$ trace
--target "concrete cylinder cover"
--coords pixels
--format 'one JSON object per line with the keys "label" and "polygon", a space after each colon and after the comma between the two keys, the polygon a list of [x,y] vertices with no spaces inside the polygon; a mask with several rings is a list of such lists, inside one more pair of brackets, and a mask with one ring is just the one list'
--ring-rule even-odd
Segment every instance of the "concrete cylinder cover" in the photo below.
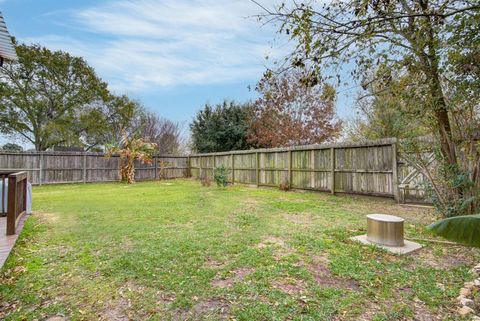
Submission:
{"label": "concrete cylinder cover", "polygon": [[371,214],[367,216],[367,240],[376,244],[394,247],[400,247],[404,246],[404,219],[395,216],[382,214]]}

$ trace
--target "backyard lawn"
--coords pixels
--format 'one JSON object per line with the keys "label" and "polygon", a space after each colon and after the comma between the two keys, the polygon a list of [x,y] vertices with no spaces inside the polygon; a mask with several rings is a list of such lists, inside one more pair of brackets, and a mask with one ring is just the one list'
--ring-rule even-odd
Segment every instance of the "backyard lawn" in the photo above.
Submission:
{"label": "backyard lawn", "polygon": [[371,213],[395,214],[407,218],[406,237],[433,238],[424,232],[424,226],[435,219],[432,210],[424,208],[402,207],[387,199],[346,196],[332,196],[325,193],[293,192],[237,186],[220,189],[216,187],[201,187],[199,181],[175,180],[124,185],[120,183],[34,187],[34,214],[28,220],[17,245],[0,274],[0,319],[17,320],[276,320],[455,320],[455,299],[464,281],[473,279],[468,270],[480,259],[479,251],[456,246],[427,243],[425,248],[413,255],[403,257],[393,256],[378,248],[362,246],[349,240],[351,236],[366,233],[365,215]]}

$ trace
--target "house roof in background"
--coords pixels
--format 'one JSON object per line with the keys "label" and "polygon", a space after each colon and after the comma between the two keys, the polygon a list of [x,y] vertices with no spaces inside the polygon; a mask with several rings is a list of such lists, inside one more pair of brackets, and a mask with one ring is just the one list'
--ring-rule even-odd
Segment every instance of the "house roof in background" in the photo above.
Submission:
{"label": "house roof in background", "polygon": [[0,11],[0,57],[11,60],[17,60],[17,57],[15,49],[13,45],[11,37],[7,29],[7,27],[3,17],[3,15]]}

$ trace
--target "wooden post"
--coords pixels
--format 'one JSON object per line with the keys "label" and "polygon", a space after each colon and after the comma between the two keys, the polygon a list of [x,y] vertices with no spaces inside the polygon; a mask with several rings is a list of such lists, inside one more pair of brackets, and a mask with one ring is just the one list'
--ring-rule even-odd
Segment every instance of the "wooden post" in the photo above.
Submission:
{"label": "wooden post", "polygon": [[330,187],[332,195],[333,194],[335,194],[335,149],[333,146],[331,149],[331,187]]}
{"label": "wooden post", "polygon": [[202,173],[203,175],[202,162],[202,156],[200,156],[199,159],[199,179],[201,180],[203,178]]}
{"label": "wooden post", "polygon": [[40,153],[39,168],[39,185],[41,186],[43,183],[43,153],[42,151],[38,152]]}
{"label": "wooden post", "polygon": [[7,192],[5,189],[6,184],[5,183],[5,175],[2,175],[2,208],[1,215],[6,214],[5,203],[5,199]]}
{"label": "wooden post", "polygon": [[259,158],[259,153],[257,152],[255,153],[256,157],[256,182],[257,188],[260,184],[260,175]]}
{"label": "wooden post", "polygon": [[397,146],[396,142],[394,143],[393,143],[391,149],[392,147],[392,188],[394,199],[398,202],[400,202],[399,192],[398,183],[398,169],[397,150]]}
{"label": "wooden post", "polygon": [[158,178],[158,160],[157,156],[154,156],[153,160],[154,162],[154,170],[155,180],[159,179]]}
{"label": "wooden post", "polygon": [[187,158],[187,171],[186,175],[188,179],[189,178],[191,177],[191,162],[190,155],[188,155]]}
{"label": "wooden post", "polygon": [[288,152],[288,184],[290,190],[292,187],[292,152],[290,149]]}
{"label": "wooden post", "polygon": [[315,181],[316,177],[315,172],[315,150],[312,149],[310,152],[311,153],[310,157],[311,163],[311,170],[312,168],[311,177],[311,182],[310,184],[312,189],[315,189]]}
{"label": "wooden post", "polygon": [[235,181],[235,165],[234,158],[235,156],[232,152],[231,156],[231,160],[232,174],[232,185],[234,185]]}
{"label": "wooden post", "polygon": [[24,179],[22,183],[24,191],[23,198],[23,209],[25,212],[25,216],[27,213],[27,205],[28,187],[28,179]]}
{"label": "wooden post", "polygon": [[83,183],[85,184],[87,181],[87,167],[86,169],[87,163],[87,152],[84,152],[83,157]]}
{"label": "wooden post", "polygon": [[17,207],[17,191],[18,193],[17,184],[17,180],[15,176],[13,176],[8,178],[8,196],[7,219],[7,224],[6,235],[14,235],[15,231]]}
{"label": "wooden post", "polygon": [[406,202],[405,197],[405,188],[400,189],[399,187],[397,188],[399,196],[398,203],[404,204]]}

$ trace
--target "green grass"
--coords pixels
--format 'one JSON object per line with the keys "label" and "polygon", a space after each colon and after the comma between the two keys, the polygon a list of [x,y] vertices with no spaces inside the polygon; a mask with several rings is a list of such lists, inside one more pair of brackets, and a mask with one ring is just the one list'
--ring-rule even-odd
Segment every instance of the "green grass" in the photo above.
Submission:
{"label": "green grass", "polygon": [[389,200],[315,193],[283,192],[272,189],[260,189],[238,186],[222,189],[201,187],[199,182],[187,180],[140,183],[133,185],[107,184],[47,186],[34,188],[34,214],[28,220],[17,245],[0,274],[0,318],[8,320],[27,320],[42,319],[57,315],[73,320],[220,320],[224,319],[247,320],[405,320],[434,315],[445,320],[455,319],[455,298],[464,281],[472,278],[468,271],[472,264],[480,258],[478,251],[460,247],[444,246],[432,243],[415,255],[400,257],[391,255],[378,248],[362,246],[349,240],[351,236],[365,233],[365,214],[376,212],[397,214],[407,218],[406,233],[412,237],[426,237],[424,226],[435,218],[429,210],[400,207]]}

